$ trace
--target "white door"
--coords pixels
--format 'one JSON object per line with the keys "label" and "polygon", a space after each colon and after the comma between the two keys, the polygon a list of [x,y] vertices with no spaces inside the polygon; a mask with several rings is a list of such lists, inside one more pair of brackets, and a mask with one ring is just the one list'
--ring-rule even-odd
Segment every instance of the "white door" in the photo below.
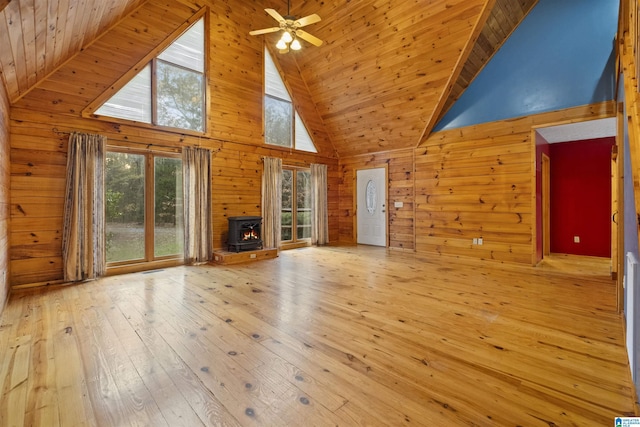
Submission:
{"label": "white door", "polygon": [[387,246],[386,181],[386,172],[385,168],[377,168],[373,169],[357,170],[357,243],[370,245],[383,246]]}

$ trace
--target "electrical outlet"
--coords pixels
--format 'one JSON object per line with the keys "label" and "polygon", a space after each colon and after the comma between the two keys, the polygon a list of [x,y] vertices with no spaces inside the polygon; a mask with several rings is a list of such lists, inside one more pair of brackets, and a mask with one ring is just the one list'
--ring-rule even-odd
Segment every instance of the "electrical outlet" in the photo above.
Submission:
{"label": "electrical outlet", "polygon": [[477,239],[478,245],[483,245],[483,238],[481,237]]}
{"label": "electrical outlet", "polygon": [[472,244],[473,243],[475,245],[479,244],[478,243],[478,239],[477,238],[473,238]]}
{"label": "electrical outlet", "polygon": [[258,256],[256,254],[252,253],[251,255],[250,253],[250,258],[253,259],[254,259]]}
{"label": "electrical outlet", "polygon": [[580,243],[580,237],[578,236],[574,236],[574,243]]}
{"label": "electrical outlet", "polygon": [[395,201],[394,203],[394,207],[397,208],[402,208],[403,206],[403,202],[401,201]]}

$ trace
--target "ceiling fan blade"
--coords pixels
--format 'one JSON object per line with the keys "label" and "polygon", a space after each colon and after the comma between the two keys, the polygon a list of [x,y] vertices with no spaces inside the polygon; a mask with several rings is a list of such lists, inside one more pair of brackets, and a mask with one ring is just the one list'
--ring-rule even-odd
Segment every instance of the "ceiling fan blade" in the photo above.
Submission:
{"label": "ceiling fan blade", "polygon": [[301,27],[315,23],[320,21],[322,19],[317,14],[314,14],[307,16],[294,21],[294,25],[298,27]]}
{"label": "ceiling fan blade", "polygon": [[323,41],[316,37],[302,30],[296,30],[296,35],[304,40],[305,40],[315,46],[319,46],[322,45]]}
{"label": "ceiling fan blade", "polygon": [[285,20],[276,10],[267,8],[267,9],[264,10],[277,21],[280,22],[284,22]]}
{"label": "ceiling fan blade", "polygon": [[258,30],[254,30],[249,32],[250,35],[257,35],[270,33],[275,32],[281,30],[281,28],[279,27],[270,27],[272,28],[267,28]]}

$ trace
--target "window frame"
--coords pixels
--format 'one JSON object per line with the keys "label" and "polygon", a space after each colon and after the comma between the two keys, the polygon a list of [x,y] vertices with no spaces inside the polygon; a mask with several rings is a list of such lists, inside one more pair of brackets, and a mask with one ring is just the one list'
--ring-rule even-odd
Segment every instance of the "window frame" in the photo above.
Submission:
{"label": "window frame", "polygon": [[[281,236],[280,248],[284,250],[307,246],[311,246],[311,236],[304,238],[297,238],[298,231],[297,216],[298,211],[297,204],[297,199],[298,187],[297,183],[298,179],[297,172],[308,172],[310,176],[311,170],[307,167],[300,167],[283,165],[282,170],[291,171],[293,175],[292,184],[292,193],[291,197],[292,201],[291,211],[292,215],[291,219],[292,239],[290,240],[282,240],[282,231]],[[311,193],[311,184],[309,181],[309,190]],[[282,214],[281,216],[281,229],[282,227]],[[283,208],[281,208],[281,215],[283,211]]]}
{"label": "window frame", "polygon": [[[151,124],[157,127],[168,129],[174,129],[182,131],[188,131],[202,133],[206,133],[206,119],[207,115],[206,106],[206,77],[205,72],[201,73],[192,69],[156,57],[151,60],[151,79],[152,85],[151,89],[152,113],[152,122]],[[159,107],[158,96],[158,63],[163,63],[175,68],[196,74],[202,77],[201,86],[201,92],[202,98],[201,102],[202,116],[202,130],[173,127],[159,124],[158,107]]]}
{"label": "window frame", "polygon": [[[82,117],[95,119],[108,122],[161,130],[188,135],[201,136],[206,134],[208,130],[209,104],[210,95],[209,80],[209,53],[210,49],[209,32],[209,21],[206,11],[209,9],[205,6],[177,29],[160,45],[150,52],[112,85],[110,90],[104,92],[90,103],[82,112]],[[204,51],[203,53],[204,69],[201,74],[202,78],[202,131],[165,126],[157,124],[156,65],[157,60],[167,62],[173,66],[183,68],[180,64],[171,63],[158,57],[170,46],[202,18],[203,22]],[[151,69],[151,123],[116,117],[112,117],[95,113],[98,109],[127,84],[148,64]],[[200,72],[186,68],[195,73]]]}
{"label": "window frame", "polygon": [[[270,147],[289,150],[294,150],[306,153],[318,154],[318,149],[305,122],[302,117],[297,111],[290,92],[278,69],[274,57],[265,45],[264,49],[263,68],[263,106],[262,110],[263,116],[263,142]],[[290,142],[288,146],[278,144],[274,144],[267,142],[267,131],[266,108],[266,104],[265,100],[267,97],[290,104],[291,115],[290,122],[291,120]],[[277,75],[282,85],[282,90],[286,91],[286,95],[291,99],[287,99],[267,91],[269,85],[268,80],[269,75],[266,64],[267,56],[274,66]],[[301,149],[296,146],[297,134],[296,136],[297,123],[298,119],[303,127],[315,151]]]}
{"label": "window frame", "polygon": [[[182,159],[182,152],[153,150],[143,150],[131,149],[115,146],[107,146],[106,154],[117,153],[141,155],[144,159],[144,257],[130,260],[106,262],[107,275],[128,273],[164,267],[175,266],[184,264],[184,253],[173,255],[159,256],[155,256],[155,159],[158,157]],[[105,243],[107,230],[105,225]],[[107,172],[105,169],[105,179]],[[107,189],[105,183],[105,193]]]}

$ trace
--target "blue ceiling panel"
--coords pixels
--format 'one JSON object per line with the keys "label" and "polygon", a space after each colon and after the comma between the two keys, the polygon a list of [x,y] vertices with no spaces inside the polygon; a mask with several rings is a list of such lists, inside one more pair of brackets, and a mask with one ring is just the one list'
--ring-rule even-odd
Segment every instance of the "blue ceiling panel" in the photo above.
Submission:
{"label": "blue ceiling panel", "polygon": [[618,20],[618,0],[540,0],[514,32],[437,125],[435,131],[461,127],[568,108],[615,99],[615,55],[614,44]]}

